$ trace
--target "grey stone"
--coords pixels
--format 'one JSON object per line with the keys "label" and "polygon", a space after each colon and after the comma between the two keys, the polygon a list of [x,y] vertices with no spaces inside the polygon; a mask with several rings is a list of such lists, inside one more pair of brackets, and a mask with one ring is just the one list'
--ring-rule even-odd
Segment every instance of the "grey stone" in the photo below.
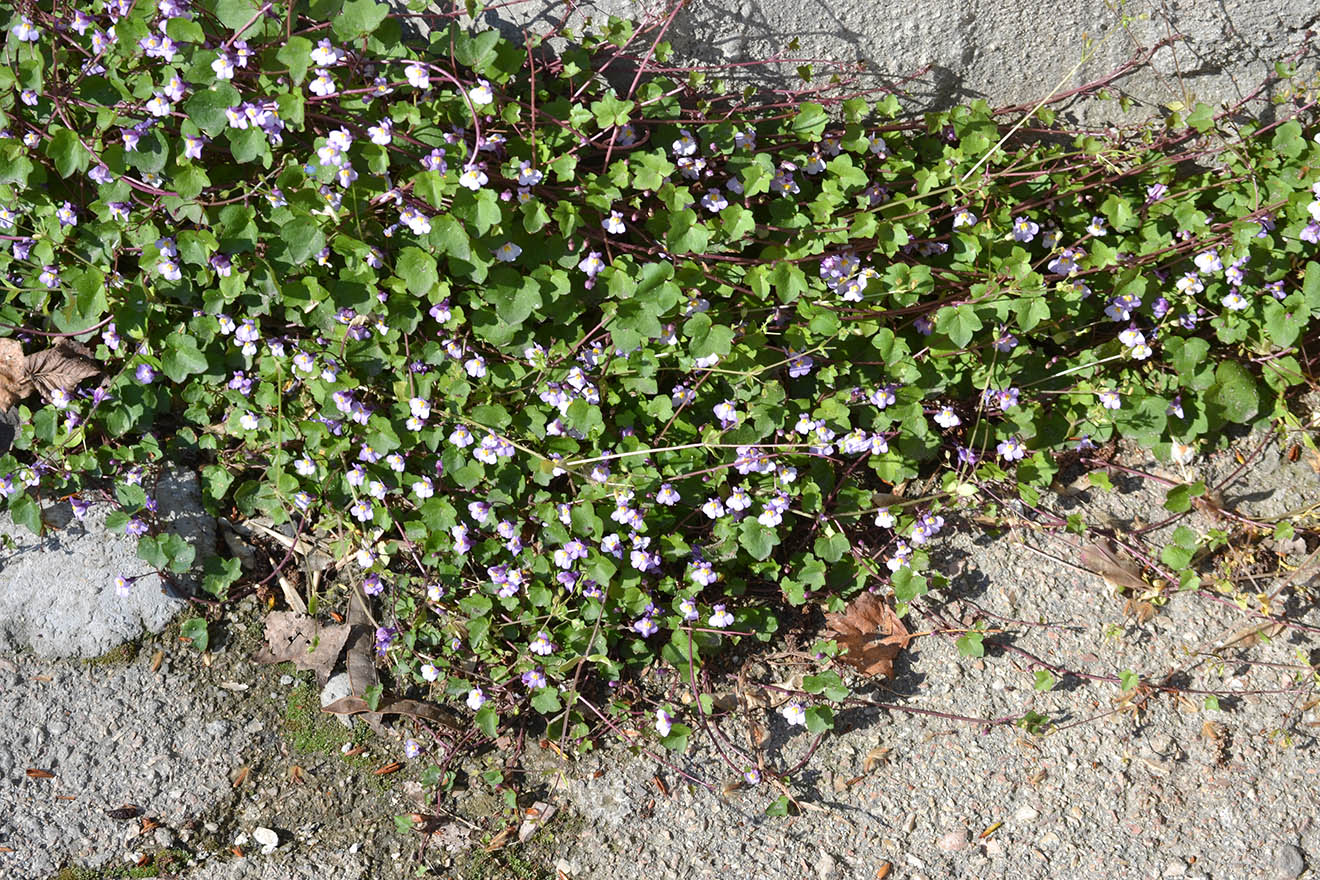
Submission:
{"label": "grey stone", "polygon": [[[108,504],[94,504],[81,521],[73,517],[69,503],[63,502],[46,509],[47,533],[39,537],[0,515],[0,533],[14,544],[0,556],[0,651],[28,651],[51,658],[92,658],[148,632],[158,633],[187,605],[185,591],[196,588],[195,579],[179,578],[167,584],[137,556],[137,539],[107,531],[104,519],[114,508]],[[167,529],[184,537],[197,550],[197,562],[214,553],[215,523],[202,507],[199,483],[195,473],[168,468],[156,487],[155,497]],[[116,576],[137,577],[127,597],[118,596],[112,581]]]}
{"label": "grey stone", "polygon": [[1276,851],[1274,862],[1275,877],[1279,880],[1290,880],[1299,876],[1305,870],[1306,862],[1302,850],[1294,845],[1283,845]]}
{"label": "grey stone", "polygon": [[[1127,114],[1113,100],[1061,105],[1081,121],[1098,124],[1136,121],[1160,114],[1168,102],[1237,103],[1255,89],[1279,61],[1299,50],[1320,17],[1313,4],[1295,0],[1242,0],[1234,3],[1122,4],[1099,2],[1064,4],[1039,0],[953,0],[933,9],[901,0],[831,0],[814,4],[785,0],[704,0],[684,5],[667,36],[680,63],[727,63],[782,58],[780,63],[732,68],[726,77],[741,84],[755,82],[781,88],[800,87],[797,59],[827,59],[849,67],[858,87],[897,91],[909,110],[924,111],[983,98],[993,106],[1023,104],[1029,107],[1056,91],[1063,92],[1108,75],[1140,53],[1151,60],[1108,86],[1110,94],[1129,97],[1136,106]],[[482,21],[522,44],[521,29],[544,34],[561,22],[579,32],[588,18],[601,23],[611,14],[642,21],[654,16],[660,4],[654,0],[586,0],[570,5],[540,1],[502,5],[482,13]],[[1314,50],[1301,58],[1300,72],[1307,76],[1317,69]],[[817,83],[833,72],[825,63],[813,65]],[[1257,109],[1269,115],[1271,90],[1266,90]],[[392,0],[396,10],[405,11],[403,0]],[[425,21],[415,18],[417,30],[425,32]],[[432,3],[431,12],[449,5]]]}

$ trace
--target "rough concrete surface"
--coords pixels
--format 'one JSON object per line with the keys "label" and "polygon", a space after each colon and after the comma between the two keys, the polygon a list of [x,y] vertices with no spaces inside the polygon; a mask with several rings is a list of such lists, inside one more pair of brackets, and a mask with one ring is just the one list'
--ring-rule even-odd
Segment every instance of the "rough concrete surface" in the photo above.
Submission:
{"label": "rough concrete surface", "polygon": [[[1032,104],[1055,91],[1066,91],[1109,74],[1134,56],[1177,34],[1184,39],[1158,51],[1147,66],[1112,84],[1111,93],[1131,97],[1135,106],[1125,115],[1115,102],[1088,101],[1067,107],[1077,121],[1096,124],[1147,119],[1170,101],[1236,104],[1257,88],[1278,62],[1303,48],[1308,30],[1320,26],[1320,8],[1305,0],[1090,0],[1066,4],[1042,0],[946,0],[924,3],[876,0],[690,0],[676,17],[669,37],[682,63],[721,64],[778,59],[814,59],[817,75],[828,71],[822,60],[863,66],[858,86],[896,89],[912,111],[942,108],[984,97],[993,106]],[[610,13],[643,22],[663,13],[662,0],[585,0],[573,3],[533,1],[494,6],[481,19],[521,42],[521,29],[544,34],[566,17],[569,27],[579,29],[588,17],[602,22]],[[739,70],[735,77],[779,87],[796,87],[798,60]],[[1320,55],[1313,45],[1302,55],[1300,70],[1313,77]],[[1268,115],[1267,101],[1254,108]],[[448,3],[434,3],[432,9],[449,9]]]}
{"label": "rough concrete surface", "polygon": [[[716,718],[718,742],[692,710],[689,685],[660,668],[643,679],[636,700],[682,707],[678,719],[696,728],[688,752],[659,761],[648,721],[640,723],[641,748],[605,736],[598,751],[567,762],[529,735],[509,782],[522,809],[543,800],[559,811],[530,841],[486,854],[481,847],[507,823],[509,811],[481,774],[504,765],[511,742],[463,758],[462,785],[436,808],[419,796],[422,771],[447,747],[410,722],[397,721],[383,738],[321,716],[311,675],[249,661],[261,637],[263,604],[248,596],[214,620],[206,659],[167,633],[144,639],[135,658],[95,663],[0,657],[0,876],[49,880],[58,866],[117,866],[173,848],[190,862],[171,874],[189,880],[386,880],[432,875],[458,880],[753,877],[835,880],[881,876],[914,880],[985,877],[1222,880],[1292,880],[1320,864],[1320,712],[1315,665],[1320,658],[1315,541],[1243,545],[1232,559],[1239,585],[1256,576],[1262,593],[1283,587],[1273,606],[1301,629],[1242,634],[1260,622],[1232,601],[1198,593],[1174,593],[1143,622],[1101,578],[1079,567],[1072,535],[1035,529],[1027,521],[994,536],[969,521],[952,521],[931,549],[951,585],[922,600],[908,624],[922,634],[896,659],[893,681],[851,679],[859,696],[890,705],[839,707],[835,731],[817,743],[773,706],[754,703]],[[1316,524],[1320,477],[1308,456],[1290,462],[1291,440],[1251,438],[1173,472],[1127,447],[1114,463],[1222,487],[1225,508],[1250,517]],[[1164,486],[1115,470],[1113,492],[1090,488],[1042,501],[1046,507],[1129,531],[1163,515]],[[741,645],[723,663],[747,685],[796,686],[819,625],[808,623],[796,636],[767,647]],[[771,817],[764,810],[782,791],[769,782],[737,786],[741,765],[790,766],[810,754],[788,790],[805,805],[801,816]],[[982,621],[992,630],[985,657],[966,656],[935,627]],[[1116,678],[1125,671],[1181,689],[1125,697]],[[416,811],[434,816],[434,836],[396,832],[393,817]],[[1053,724],[1037,731],[966,720],[1018,717],[1038,711]],[[1184,520],[1199,533],[1222,524],[1210,510],[1196,510]],[[420,741],[424,754],[408,761],[399,741],[407,735]],[[737,692],[732,674],[711,681],[717,695]],[[142,810],[131,822],[106,813],[126,803]],[[258,829],[274,831],[279,846],[263,854]],[[1055,679],[1039,690],[1034,673],[1052,663]],[[396,759],[404,765],[393,775],[374,772]],[[1298,576],[1285,584],[1271,571],[1277,566]],[[1159,547],[1173,526],[1150,534]]]}
{"label": "rough concrete surface", "polygon": [[[145,632],[159,632],[188,603],[175,587],[166,584],[136,555],[137,539],[106,530],[105,519],[114,506],[95,503],[82,520],[75,519],[67,502],[61,502],[46,510],[47,533],[40,537],[0,515],[0,535],[6,543],[0,550],[0,652],[29,650],[44,657],[93,658]],[[169,469],[154,490],[162,520],[196,548],[198,561],[214,552],[215,523],[203,510],[196,473]],[[127,577],[139,576],[128,597],[117,596],[112,579],[121,574]],[[187,589],[188,581],[183,578],[177,587]]]}

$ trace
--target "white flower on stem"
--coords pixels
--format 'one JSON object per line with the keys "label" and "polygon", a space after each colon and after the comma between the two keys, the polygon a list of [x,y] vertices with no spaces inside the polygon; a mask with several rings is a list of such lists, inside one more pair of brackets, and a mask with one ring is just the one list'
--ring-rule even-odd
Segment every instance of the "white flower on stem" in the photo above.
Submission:
{"label": "white flower on stem", "polygon": [[482,79],[477,86],[471,89],[468,93],[468,98],[476,105],[482,105],[494,103],[494,95],[487,80]]}

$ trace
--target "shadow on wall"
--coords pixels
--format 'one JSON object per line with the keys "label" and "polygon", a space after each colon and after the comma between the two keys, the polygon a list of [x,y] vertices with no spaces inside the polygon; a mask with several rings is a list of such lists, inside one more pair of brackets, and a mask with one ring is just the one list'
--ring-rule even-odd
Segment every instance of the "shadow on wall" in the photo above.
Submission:
{"label": "shadow on wall", "polygon": [[[724,66],[721,76],[735,84],[782,90],[801,89],[798,66],[811,64],[814,84],[828,81],[832,71],[846,69],[856,74],[855,86],[896,92],[913,112],[943,108],[981,98],[996,106],[1033,103],[1055,91],[1064,92],[1105,76],[1168,37],[1178,41],[1156,52],[1149,63],[1110,84],[1110,94],[1132,100],[1132,113],[1123,113],[1116,101],[1082,100],[1057,106],[1071,122],[1094,125],[1148,118],[1169,102],[1235,104],[1253,92],[1271,73],[1275,61],[1298,54],[1300,72],[1313,78],[1320,59],[1308,31],[1320,24],[1320,13],[1310,0],[1202,0],[1180,4],[1167,0],[1084,0],[1068,5],[1049,0],[942,0],[917,4],[906,0],[689,0],[675,17],[668,38],[675,50],[675,65]],[[523,32],[545,34],[563,25],[578,33],[591,20],[602,24],[611,14],[640,21],[664,19],[667,7],[662,0],[523,0],[479,13],[480,21],[521,43]],[[1251,109],[1268,118],[1274,89],[1266,89]],[[428,10],[446,12],[459,7],[439,1]]]}

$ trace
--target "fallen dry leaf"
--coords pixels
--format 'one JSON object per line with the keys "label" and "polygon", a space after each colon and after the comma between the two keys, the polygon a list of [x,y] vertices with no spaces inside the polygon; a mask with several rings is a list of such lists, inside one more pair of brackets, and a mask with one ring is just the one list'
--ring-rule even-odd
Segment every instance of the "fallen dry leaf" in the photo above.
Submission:
{"label": "fallen dry leaf", "polygon": [[492,840],[483,848],[486,853],[495,851],[506,845],[513,836],[517,829],[514,825],[510,824],[492,838]]}
{"label": "fallen dry leaf", "polygon": [[553,816],[557,809],[555,806],[541,801],[537,801],[525,811],[524,819],[518,829],[518,841],[525,844],[538,829],[544,825]]}
{"label": "fallen dry leaf", "polygon": [[141,808],[133,804],[126,804],[120,807],[108,809],[104,811],[106,816],[117,821],[128,821],[141,815]]}
{"label": "fallen dry leaf", "polygon": [[373,712],[379,715],[394,714],[406,715],[446,726],[455,731],[466,731],[469,727],[463,724],[456,713],[446,707],[414,700],[382,700],[374,711],[362,697],[350,696],[335,701],[323,707],[323,711],[334,714],[351,715]]}
{"label": "fallen dry leaf", "polygon": [[6,410],[26,396],[24,376],[25,358],[20,341],[10,338],[0,339],[0,410]]}
{"label": "fallen dry leaf", "polygon": [[254,661],[265,664],[292,661],[297,669],[314,671],[320,684],[324,686],[351,632],[349,625],[323,626],[309,616],[295,612],[272,612],[266,617],[265,631],[267,646],[253,654]]}
{"label": "fallen dry leaf", "polygon": [[1117,592],[1127,589],[1144,590],[1149,586],[1140,576],[1141,569],[1136,563],[1120,556],[1111,541],[1104,540],[1086,544],[1081,548],[1080,561],[1082,565],[1102,577],[1109,586]]}
{"label": "fallen dry leaf", "polygon": [[392,774],[397,772],[402,769],[404,765],[400,762],[396,761],[384,765],[373,771],[373,775],[380,776]]}
{"label": "fallen dry leaf", "polygon": [[877,747],[869,750],[863,762],[863,773],[870,773],[879,766],[888,762],[888,756],[891,750],[891,747]]}
{"label": "fallen dry leaf", "polygon": [[243,766],[235,775],[232,782],[232,787],[236,789],[240,788],[249,778],[251,771],[250,766]]}
{"label": "fallen dry leaf", "polygon": [[892,868],[892,863],[886,860],[876,871],[875,876],[876,880],[884,880],[889,874]]}
{"label": "fallen dry leaf", "polygon": [[910,641],[909,632],[895,613],[882,599],[871,593],[863,593],[853,600],[843,614],[826,614],[826,620],[830,631],[845,651],[838,659],[869,676],[894,677],[893,661]]}
{"label": "fallen dry leaf", "polygon": [[60,339],[53,347],[28,355],[24,365],[24,378],[26,386],[35,388],[48,400],[56,389],[70,392],[80,381],[98,376],[101,372],[99,366],[86,346],[67,337]]}

